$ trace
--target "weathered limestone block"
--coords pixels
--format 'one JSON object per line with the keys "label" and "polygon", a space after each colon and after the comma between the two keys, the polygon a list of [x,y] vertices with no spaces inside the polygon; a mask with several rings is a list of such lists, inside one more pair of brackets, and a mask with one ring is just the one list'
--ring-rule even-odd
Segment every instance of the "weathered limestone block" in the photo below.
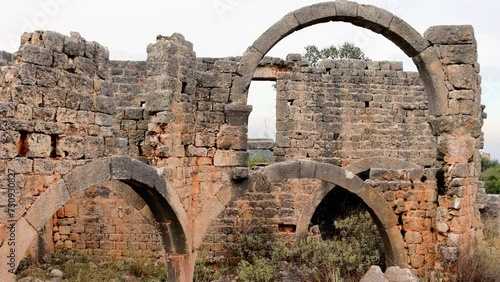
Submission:
{"label": "weathered limestone block", "polygon": [[36,66],[28,63],[22,63],[19,67],[19,78],[21,79],[21,83],[25,85],[36,85]]}
{"label": "weathered limestone block", "polygon": [[472,45],[442,45],[438,47],[439,56],[442,62],[447,65],[454,64],[467,64],[474,65],[477,61],[477,50],[476,46]]}
{"label": "weathered limestone block", "polygon": [[469,100],[474,101],[475,99],[476,93],[472,90],[458,90],[454,91],[450,91],[449,96],[451,99],[462,100]]}
{"label": "weathered limestone block", "polygon": [[48,50],[47,49],[32,45],[25,45],[21,48],[22,54],[22,59],[24,62],[36,64],[38,65],[50,67],[52,65],[53,59],[52,53]]}
{"label": "weathered limestone block", "polygon": [[450,83],[454,86],[454,88],[458,90],[463,89],[476,89],[478,82],[477,73],[473,66],[469,65],[451,65],[446,68],[446,74]]}
{"label": "weathered limestone block", "polygon": [[357,16],[358,14],[358,9],[359,5],[357,2],[349,1],[336,1],[335,4],[336,13],[338,17],[342,17],[353,18]]}
{"label": "weathered limestone block", "polygon": [[214,166],[219,167],[236,166],[240,167],[245,166],[247,165],[248,157],[248,153],[245,151],[233,151],[221,150],[217,150],[217,151],[214,156]]}
{"label": "weathered limestone block", "polygon": [[15,110],[14,118],[21,120],[31,120],[33,117],[33,111],[32,107],[22,104],[17,104],[15,108],[16,112]]}
{"label": "weathered limestone block", "polygon": [[215,147],[216,142],[216,138],[215,133],[211,133],[208,132],[204,133],[197,133],[195,136],[195,146],[198,147]]}
{"label": "weathered limestone block", "polygon": [[232,125],[238,126],[239,125],[247,125],[248,123],[248,117],[252,109],[252,105],[247,105],[227,104],[224,109],[226,118],[226,122]]}
{"label": "weathered limestone block", "polygon": [[106,114],[114,114],[116,110],[116,109],[113,98],[104,96],[96,96],[94,99],[93,110],[99,112]]}
{"label": "weathered limestone block", "polygon": [[145,105],[145,108],[147,112],[154,113],[159,112],[170,111],[171,109],[171,105],[172,93],[168,91],[165,91],[161,92],[157,92],[153,94],[148,95]]}
{"label": "weathered limestone block", "polygon": [[64,157],[71,159],[79,159],[83,157],[85,152],[84,149],[84,139],[83,137],[75,136],[66,136],[68,137],[63,137],[58,140],[57,143],[56,147],[58,150],[57,154]]}
{"label": "weathered limestone block", "polygon": [[46,49],[57,52],[62,52],[64,48],[64,42],[65,36],[59,33],[51,31],[46,31],[42,34],[42,38]]}
{"label": "weathered limestone block", "polygon": [[66,105],[66,97],[67,93],[65,90],[58,88],[54,88],[50,90],[52,91],[46,91],[43,95],[43,105],[47,107],[65,107]]}
{"label": "weathered limestone block", "polygon": [[33,160],[26,158],[20,158],[19,157],[12,159],[8,164],[8,168],[12,170],[17,174],[27,174],[32,172],[33,170]]}
{"label": "weathered limestone block", "polygon": [[85,75],[75,73],[65,72],[60,72],[59,80],[58,82],[58,86],[77,92],[84,93],[94,93],[94,80],[91,78]]}
{"label": "weathered limestone block", "polygon": [[72,109],[64,108],[58,108],[56,116],[56,121],[60,123],[72,123],[76,124],[78,123],[77,116],[77,111]]}
{"label": "weathered limestone block", "polygon": [[124,118],[127,119],[135,120],[139,120],[143,119],[143,115],[144,109],[142,108],[125,108],[124,114]]}
{"label": "weathered limestone block", "polygon": [[450,167],[450,172],[452,177],[465,178],[472,176],[471,172],[471,168],[470,164],[466,163],[457,163],[459,164],[455,164]]}
{"label": "weathered limestone block", "polygon": [[469,135],[475,138],[481,137],[481,126],[480,121],[473,117],[467,116],[445,116],[430,120],[430,122],[434,135],[438,136],[447,133],[454,136],[460,136]]}
{"label": "weathered limestone block", "polygon": [[48,135],[33,133],[32,134],[28,134],[27,141],[26,139],[28,151],[27,156],[27,157],[31,157],[40,158],[49,157],[52,150],[51,143],[51,137]]}
{"label": "weathered limestone block", "polygon": [[13,54],[4,51],[0,51],[0,67],[2,66],[9,65],[13,65],[14,58]]}
{"label": "weathered limestone block", "polygon": [[299,23],[301,28],[303,28],[315,23],[319,19],[325,20],[331,19],[336,16],[335,3],[331,2],[321,3],[311,5],[300,9],[294,12],[294,14]]}
{"label": "weathered limestone block", "polygon": [[77,71],[77,72],[85,74],[92,75],[94,74],[96,70],[96,66],[93,60],[83,57],[78,56],[80,57],[74,57],[73,62]]}
{"label": "weathered limestone block", "polygon": [[54,163],[52,160],[40,159],[35,159],[34,162],[34,172],[38,174],[45,175],[50,175],[54,174],[55,168]]}
{"label": "weathered limestone block", "polygon": [[89,159],[103,157],[105,153],[106,146],[105,145],[104,138],[100,137],[87,136],[85,139],[84,148],[85,159]]}
{"label": "weathered limestone block", "polygon": [[246,179],[250,176],[249,175],[248,167],[237,167],[232,170],[232,179],[235,180],[241,180]]}
{"label": "weathered limestone block", "polygon": [[113,116],[111,115],[99,113],[96,113],[95,116],[94,122],[96,125],[103,126],[112,126],[113,124]]}
{"label": "weathered limestone block", "polygon": [[218,72],[225,73],[235,73],[237,69],[237,62],[223,59],[219,60],[217,60],[214,64],[214,70]]}
{"label": "weathered limestone block", "polygon": [[45,87],[53,87],[57,85],[60,75],[58,71],[52,68],[41,66],[37,66],[36,69],[36,82],[38,86]]}
{"label": "weathered limestone block", "polygon": [[446,26],[433,26],[426,30],[424,34],[424,38],[435,44],[473,44],[476,42],[475,40],[473,27],[469,25],[448,25]]}
{"label": "weathered limestone block", "polygon": [[128,140],[127,138],[113,137],[111,138],[106,138],[105,141],[106,147],[105,154],[108,155],[126,155],[128,150]]}
{"label": "weathered limestone block", "polygon": [[221,128],[219,133],[217,137],[217,148],[219,149],[228,150],[233,149],[237,150],[239,149],[243,150],[248,148],[247,139],[247,132],[245,127],[239,126],[231,126],[223,125]]}
{"label": "weathered limestone block", "polygon": [[286,15],[279,21],[272,26],[263,34],[256,40],[252,46],[262,54],[266,53],[280,40],[285,37],[293,31],[297,30],[300,25],[296,17],[292,12]]}
{"label": "weathered limestone block", "polygon": [[18,153],[17,145],[20,139],[20,135],[19,132],[15,131],[0,131],[0,159],[10,159],[16,157]]}
{"label": "weathered limestone block", "polygon": [[78,36],[75,36],[77,35],[69,37],[65,36],[64,39],[64,53],[65,53],[70,56],[84,56],[85,54],[85,43],[78,34]]}
{"label": "weathered limestone block", "polygon": [[421,35],[413,28],[409,25],[403,20],[396,16],[394,16],[390,24],[389,29],[383,32],[383,35],[392,41],[402,49],[409,57],[413,57],[419,54],[423,51],[429,46],[429,42],[423,39]]}
{"label": "weathered limestone block", "polygon": [[446,135],[438,137],[438,149],[440,153],[444,156],[444,160],[448,163],[461,162],[468,162],[472,157],[475,151],[475,139],[469,136],[455,137]]}
{"label": "weathered limestone block", "polygon": [[385,10],[379,8],[371,5],[359,5],[358,12],[358,17],[362,18],[368,21],[370,23],[363,23],[363,26],[370,29],[375,32],[381,33],[384,30],[388,29],[391,22],[393,18],[393,15]]}

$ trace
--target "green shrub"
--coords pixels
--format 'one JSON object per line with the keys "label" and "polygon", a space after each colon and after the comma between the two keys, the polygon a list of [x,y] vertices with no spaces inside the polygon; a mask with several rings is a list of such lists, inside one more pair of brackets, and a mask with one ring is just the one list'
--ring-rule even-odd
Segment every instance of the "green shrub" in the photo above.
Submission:
{"label": "green shrub", "polygon": [[288,262],[290,272],[297,281],[335,282],[350,281],[358,281],[372,264],[382,265],[383,245],[376,226],[367,211],[355,213],[334,222],[336,233],[332,240],[306,242],[305,238],[298,239],[287,242],[281,242],[270,230],[266,230],[265,224],[257,224],[250,228],[242,227],[234,242],[225,244],[225,248],[229,254],[223,261],[218,263],[218,276],[214,276],[215,271],[210,271],[210,267],[214,268],[214,264],[209,263],[203,256],[199,256],[195,272],[195,281],[208,281],[220,278],[222,274],[233,276],[238,275],[241,281],[276,281],[279,261],[284,261]]}
{"label": "green shrub", "polygon": [[486,192],[492,194],[500,194],[500,165],[496,165],[487,169],[487,170],[481,173],[480,178],[481,180],[485,182],[485,184]]}
{"label": "green shrub", "polygon": [[239,281],[246,282],[269,282],[276,281],[278,277],[276,262],[264,257],[265,258],[254,257],[251,263],[245,260],[241,260],[238,265],[237,270]]}
{"label": "green shrub", "polygon": [[222,276],[221,275],[207,258],[206,254],[202,251],[198,256],[194,271],[194,276],[193,274],[194,280],[196,282],[210,282],[218,279]]}

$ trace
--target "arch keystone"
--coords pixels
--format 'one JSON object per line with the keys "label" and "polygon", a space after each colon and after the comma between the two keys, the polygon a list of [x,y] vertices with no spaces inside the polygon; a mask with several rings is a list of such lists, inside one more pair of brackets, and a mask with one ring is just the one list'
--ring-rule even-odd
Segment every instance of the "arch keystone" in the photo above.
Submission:
{"label": "arch keystone", "polygon": [[336,14],[335,2],[331,2],[319,3],[304,7],[294,12],[293,12],[300,25],[299,29],[300,29],[319,23],[323,22],[325,20],[334,20],[337,13]]}
{"label": "arch keystone", "polygon": [[359,4],[356,2],[350,1],[340,0],[334,2],[335,4],[336,14],[338,18],[337,20],[343,20],[347,18],[356,18],[358,15],[358,10]]}
{"label": "arch keystone", "polygon": [[316,162],[307,160],[301,160],[299,161],[300,165],[300,170],[299,177],[302,178],[314,178],[316,173]]}

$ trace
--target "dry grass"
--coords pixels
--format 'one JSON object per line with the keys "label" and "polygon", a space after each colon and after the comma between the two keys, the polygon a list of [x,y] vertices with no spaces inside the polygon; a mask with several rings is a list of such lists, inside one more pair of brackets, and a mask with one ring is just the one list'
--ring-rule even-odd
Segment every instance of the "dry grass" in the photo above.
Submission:
{"label": "dry grass", "polygon": [[500,282],[500,247],[499,220],[490,220],[486,219],[483,220],[484,226],[484,242],[482,242],[472,249],[469,254],[462,256],[458,268],[458,275],[456,278],[456,282]]}
{"label": "dry grass", "polygon": [[134,259],[120,260],[108,260],[90,256],[77,255],[70,253],[61,254],[56,252],[51,263],[39,263],[30,258],[23,260],[22,264],[19,268],[17,274],[18,279],[25,277],[34,277],[45,280],[50,280],[50,271],[55,268],[60,269],[64,274],[63,281],[72,282],[118,281],[167,281],[166,268],[163,264],[153,263]]}

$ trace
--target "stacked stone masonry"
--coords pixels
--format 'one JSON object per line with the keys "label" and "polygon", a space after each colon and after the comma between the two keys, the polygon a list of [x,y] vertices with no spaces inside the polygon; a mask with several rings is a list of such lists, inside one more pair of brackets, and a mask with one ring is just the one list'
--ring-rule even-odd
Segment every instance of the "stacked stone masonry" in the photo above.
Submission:
{"label": "stacked stone masonry", "polygon": [[[158,259],[165,256],[171,281],[191,281],[196,254],[202,249],[214,256],[225,255],[224,242],[235,242],[237,233],[250,224],[260,224],[260,230],[292,238],[305,232],[318,205],[332,189],[346,189],[368,206],[380,228],[390,262],[422,274],[429,269],[437,269],[453,275],[459,257],[467,253],[472,242],[482,239],[482,228],[476,197],[479,183],[480,159],[479,150],[484,142],[481,130],[484,114],[480,99],[480,81],[476,42],[471,26],[433,26],[422,36],[398,17],[378,8],[347,1],[333,1],[302,8],[286,16],[267,31],[240,57],[214,58],[197,58],[192,45],[182,35],[160,36],[148,46],[146,61],[109,61],[108,49],[73,32],[69,37],[49,30],[23,34],[18,53],[0,53],[0,165],[5,174],[1,175],[0,204],[2,211],[11,200],[16,203],[15,209],[0,216],[0,257],[8,256],[9,227],[16,227],[16,267],[31,245],[49,235],[56,250],[71,248],[85,253],[106,256],[126,256],[140,249],[139,256]],[[296,54],[284,59],[264,57],[268,50],[288,34],[310,25],[332,20],[350,22],[381,34],[401,48],[417,65],[418,73],[403,71],[402,63],[385,61],[325,60],[317,67],[310,67]],[[248,116],[252,108],[246,104],[248,85],[252,80],[276,80],[277,102],[277,139],[273,150],[276,164],[248,169]],[[10,281],[7,265],[1,265],[0,281]]]}

